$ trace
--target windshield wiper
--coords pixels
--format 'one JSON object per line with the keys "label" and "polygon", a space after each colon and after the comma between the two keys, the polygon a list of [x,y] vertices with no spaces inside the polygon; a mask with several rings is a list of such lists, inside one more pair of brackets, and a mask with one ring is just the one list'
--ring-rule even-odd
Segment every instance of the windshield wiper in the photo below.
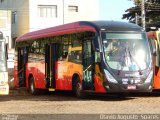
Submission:
{"label": "windshield wiper", "polygon": [[[119,70],[118,71],[117,75],[120,75],[124,67],[124,66],[121,65],[121,69]],[[125,53],[124,57],[127,57],[125,56],[127,51],[126,52],[126,47],[124,51],[125,52],[124,55]],[[119,61],[124,62],[122,60]],[[123,57],[123,56],[122,55],[122,57]],[[122,64],[123,64],[123,63],[122,62]]]}
{"label": "windshield wiper", "polygon": [[140,66],[138,64],[134,57],[132,55],[128,47],[128,52],[130,56],[131,59],[133,59],[131,60],[135,62],[139,69],[138,71],[141,76],[142,74],[142,72],[140,71],[142,71]]}
{"label": "windshield wiper", "polygon": [[[127,50],[128,51],[130,58],[132,62],[134,61],[138,67],[139,68],[138,73],[139,71],[139,75],[142,75],[142,72],[140,71],[142,71],[140,66],[138,64],[134,57],[132,55],[129,49],[130,48],[126,49],[128,48],[125,48],[125,54],[127,54]],[[122,73],[123,67],[121,67],[120,71],[119,69],[117,75],[120,75],[121,71]],[[126,57],[125,55],[124,57]]]}

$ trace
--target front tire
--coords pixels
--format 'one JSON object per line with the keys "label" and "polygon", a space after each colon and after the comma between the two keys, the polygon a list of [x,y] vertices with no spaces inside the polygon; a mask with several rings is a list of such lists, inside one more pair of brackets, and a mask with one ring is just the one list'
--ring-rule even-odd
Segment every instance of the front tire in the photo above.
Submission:
{"label": "front tire", "polygon": [[74,90],[77,97],[80,98],[85,98],[85,94],[82,90],[82,84],[80,83],[80,79],[78,77],[75,84],[75,90]]}

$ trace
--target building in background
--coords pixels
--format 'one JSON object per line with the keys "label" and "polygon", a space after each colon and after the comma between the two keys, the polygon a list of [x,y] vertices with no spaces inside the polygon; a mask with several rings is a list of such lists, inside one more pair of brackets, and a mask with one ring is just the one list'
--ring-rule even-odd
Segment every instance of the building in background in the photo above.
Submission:
{"label": "building in background", "polygon": [[[91,21],[99,19],[99,0],[0,0],[0,10],[6,11],[7,15],[6,19],[10,20],[8,22],[11,27],[6,29],[10,32],[10,35],[7,34],[5,35],[7,38],[9,46],[9,49],[14,48],[15,39],[20,36],[28,32],[34,31],[36,30],[59,25],[76,21],[87,20],[91,20]],[[4,22],[0,24],[6,24],[7,21]]]}
{"label": "building in background", "polygon": [[0,30],[2,31],[7,42],[8,50],[8,68],[13,68],[13,62],[14,50],[15,42],[16,38],[28,32],[29,32],[49,27],[51,27],[76,21],[87,20],[91,21],[99,19],[99,0],[0,0]]}
{"label": "building in background", "polygon": [[4,38],[6,40],[6,44],[7,43],[9,48],[13,47],[12,46],[12,44],[10,40],[11,40],[11,11],[4,10],[0,10],[0,31],[3,32]]}
{"label": "building in background", "polygon": [[14,47],[14,44],[12,40],[11,31],[11,11],[9,10],[0,10],[0,30],[3,34],[4,38],[6,42],[6,44],[8,51],[8,58],[7,62],[8,64],[8,68],[12,68],[14,67],[13,64],[14,50],[15,49],[11,49]]}

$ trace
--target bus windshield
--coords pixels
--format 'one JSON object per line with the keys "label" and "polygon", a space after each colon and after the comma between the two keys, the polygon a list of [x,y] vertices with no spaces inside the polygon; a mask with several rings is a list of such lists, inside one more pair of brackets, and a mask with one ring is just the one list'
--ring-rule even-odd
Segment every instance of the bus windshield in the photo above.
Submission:
{"label": "bus windshield", "polygon": [[6,61],[6,57],[5,54],[6,56],[5,51],[5,42],[4,41],[0,41],[0,71],[6,71],[7,70]]}
{"label": "bus windshield", "polygon": [[145,33],[112,33],[102,32],[103,46],[105,58],[107,63],[109,67],[116,70],[131,71],[136,71],[143,70],[149,67],[150,63],[150,55],[148,42]]}

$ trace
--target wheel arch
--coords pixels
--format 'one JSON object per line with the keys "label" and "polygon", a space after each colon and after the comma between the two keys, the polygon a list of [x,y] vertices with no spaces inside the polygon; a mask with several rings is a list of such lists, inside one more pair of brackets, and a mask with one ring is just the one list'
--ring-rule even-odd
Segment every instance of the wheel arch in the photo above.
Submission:
{"label": "wheel arch", "polygon": [[72,90],[74,90],[74,87],[76,83],[77,81],[78,83],[77,78],[79,78],[79,82],[82,83],[82,76],[81,78],[80,74],[76,73],[74,75],[73,73],[72,80]]}

